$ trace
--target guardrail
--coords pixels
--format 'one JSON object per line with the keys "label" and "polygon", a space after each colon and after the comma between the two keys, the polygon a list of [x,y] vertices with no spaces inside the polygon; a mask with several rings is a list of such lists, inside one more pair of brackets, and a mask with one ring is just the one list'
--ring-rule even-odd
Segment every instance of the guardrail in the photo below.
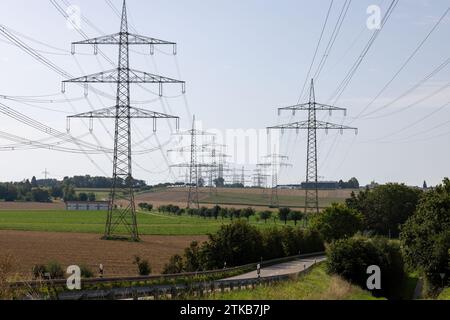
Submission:
{"label": "guardrail", "polygon": [[58,300],[121,300],[132,299],[136,300],[140,299],[157,300],[180,299],[187,297],[188,299],[196,298],[200,299],[210,294],[229,292],[237,290],[253,289],[257,286],[266,285],[272,285],[283,281],[294,280],[309,273],[316,264],[316,262],[307,269],[298,272],[290,274],[267,277],[235,280],[223,280],[209,281],[197,283],[172,285],[165,285],[146,287],[120,288],[114,288],[106,290],[90,290],[78,292],[66,292],[58,294]]}
{"label": "guardrail", "polygon": [[[83,279],[82,283],[85,288],[94,285],[112,285],[117,284],[126,285],[126,283],[138,283],[155,282],[173,281],[191,279],[204,276],[219,277],[224,277],[228,274],[241,271],[243,273],[255,270],[257,265],[260,264],[262,268],[299,259],[324,255],[324,252],[315,252],[317,253],[312,253],[276,259],[260,262],[253,263],[241,266],[229,268],[207,271],[160,275],[141,276],[133,277],[96,278]],[[53,280],[22,281],[10,283],[10,288],[28,288],[51,287],[55,288],[64,287],[68,284],[66,279],[57,279]]]}

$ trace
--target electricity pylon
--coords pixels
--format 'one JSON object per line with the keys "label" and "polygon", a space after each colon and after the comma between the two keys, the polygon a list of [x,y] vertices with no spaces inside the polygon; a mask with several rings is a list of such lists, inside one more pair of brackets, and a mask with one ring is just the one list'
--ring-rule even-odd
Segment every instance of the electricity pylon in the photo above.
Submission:
{"label": "electricity pylon", "polygon": [[[150,83],[159,85],[159,95],[163,95],[163,83],[181,84],[183,93],[185,92],[185,82],[131,69],[129,61],[129,45],[150,45],[150,53],[154,52],[154,45],[172,45],[176,55],[176,44],[174,43],[129,33],[128,28],[126,4],[124,0],[122,12],[120,32],[118,33],[73,43],[71,52],[75,54],[75,45],[92,45],[94,49],[94,54],[98,54],[98,45],[119,45],[118,67],[115,69],[64,81],[62,88],[64,93],[66,83],[75,83],[84,84],[86,90],[89,83],[117,83],[116,105],[110,108],[79,114],[68,118],[68,124],[71,118],[82,118],[89,119],[92,125],[93,119],[115,119],[113,174],[113,181],[109,201],[109,206],[105,230],[103,239],[129,239],[133,241],[139,241],[139,235],[137,223],[134,196],[134,181],[132,173],[131,126],[131,119],[138,118],[153,119],[153,130],[156,131],[156,119],[177,119],[177,129],[179,122],[179,117],[136,108],[130,105],[130,83]],[[121,236],[121,231],[127,231],[130,238]],[[125,207],[120,207],[122,202]]]}
{"label": "electricity pylon", "polygon": [[[308,134],[307,151],[306,179],[305,212],[306,213],[313,211],[314,212],[319,213],[318,185],[318,175],[317,160],[318,156],[317,149],[317,130],[324,130],[328,134],[328,130],[340,130],[342,135],[344,130],[354,130],[357,135],[359,129],[351,127],[325,122],[317,120],[317,111],[329,111],[331,116],[333,111],[343,111],[346,116],[346,109],[328,105],[317,103],[315,98],[314,81],[311,79],[310,98],[308,103],[293,106],[284,108],[279,108],[279,114],[283,111],[292,111],[294,116],[297,111],[308,111],[308,121],[297,122],[285,125],[276,126],[266,128],[269,130],[281,130],[283,134],[285,130],[296,130],[298,135],[300,130],[307,130]],[[310,188],[311,182],[314,187]]]}
{"label": "electricity pylon", "polygon": [[200,177],[199,176],[199,168],[211,168],[211,165],[198,163],[198,154],[204,146],[200,145],[197,145],[197,136],[214,136],[214,134],[202,131],[196,129],[196,120],[194,114],[193,118],[192,129],[184,132],[179,132],[174,135],[183,136],[190,136],[191,142],[190,147],[183,147],[173,150],[169,150],[169,152],[177,151],[182,153],[187,151],[189,148],[190,156],[190,163],[186,164],[177,164],[170,167],[189,168],[189,187],[187,203],[188,210],[193,204],[199,209],[200,207],[198,190]]}
{"label": "electricity pylon", "polygon": [[263,167],[271,169],[272,187],[270,206],[272,208],[277,208],[280,206],[278,194],[278,171],[283,167],[292,167],[292,165],[283,161],[283,160],[289,160],[289,157],[277,154],[272,154],[265,157],[266,159],[270,159],[270,162],[258,164],[259,167]]}

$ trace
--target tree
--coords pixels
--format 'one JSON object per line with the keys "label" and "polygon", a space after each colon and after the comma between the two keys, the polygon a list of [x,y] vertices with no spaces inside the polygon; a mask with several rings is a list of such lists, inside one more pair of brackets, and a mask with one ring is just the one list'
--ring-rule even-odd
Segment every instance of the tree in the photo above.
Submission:
{"label": "tree", "polygon": [[204,245],[203,250],[205,265],[206,269],[215,269],[223,267],[224,263],[231,267],[259,261],[262,253],[262,239],[261,234],[257,228],[249,224],[248,222],[240,220],[228,225],[222,226],[217,233],[209,236],[209,241]]}
{"label": "tree", "polygon": [[78,197],[79,201],[83,201],[84,202],[88,201],[88,195],[85,193],[79,193]]}
{"label": "tree", "polygon": [[37,180],[35,176],[33,176],[31,182],[31,186],[32,188],[36,188],[38,187]]}
{"label": "tree", "polygon": [[68,184],[66,184],[63,189],[64,197],[63,196],[64,201],[73,201],[77,199],[74,187],[72,185]]}
{"label": "tree", "polygon": [[264,221],[266,224],[268,219],[269,220],[272,216],[272,212],[270,211],[261,211],[263,212],[259,212],[259,215],[260,219],[264,220]]}
{"label": "tree", "polygon": [[291,209],[289,208],[280,208],[278,213],[279,219],[285,222],[286,225],[289,217],[290,212],[291,214]]}
{"label": "tree", "polygon": [[51,202],[50,197],[50,195],[48,191],[43,189],[38,188],[34,188],[33,190],[32,188],[32,199],[34,202],[38,202],[45,203]]}
{"label": "tree", "polygon": [[423,183],[423,189],[426,190],[428,189],[427,183],[425,180]]}
{"label": "tree", "polygon": [[402,257],[400,247],[397,243],[381,238],[370,239],[359,237],[336,240],[327,248],[327,269],[328,273],[338,275],[349,281],[366,289],[366,285],[368,276],[367,271],[368,266],[377,265],[382,271],[382,286],[380,291],[374,293],[378,296],[385,296],[389,298],[398,298],[398,290],[404,277],[404,266]]}
{"label": "tree", "polygon": [[215,179],[214,182],[215,186],[218,188],[223,188],[225,186],[225,182],[224,178],[217,178],[219,179]]}
{"label": "tree", "polygon": [[295,225],[297,225],[297,222],[303,219],[303,215],[302,212],[298,211],[292,211],[289,215],[289,220],[294,221]]}
{"label": "tree", "polygon": [[450,180],[446,178],[443,183],[430,191],[425,193],[418,205],[416,213],[404,224],[401,231],[400,238],[406,263],[412,268],[420,270],[426,278],[430,285],[428,289],[430,292],[440,286],[441,280],[438,273],[450,273],[450,267],[448,264],[448,252],[450,248]]}
{"label": "tree", "polygon": [[91,192],[92,193],[88,193],[88,201],[92,202],[96,201],[96,194]]}
{"label": "tree", "polygon": [[253,208],[249,207],[247,208],[242,210],[242,216],[246,218],[247,220],[248,221],[249,221],[251,217],[255,215],[255,210]]}
{"label": "tree", "polygon": [[330,242],[344,238],[351,237],[361,230],[363,225],[363,218],[362,214],[353,209],[348,208],[345,204],[332,204],[332,206],[325,209],[320,214],[313,217],[311,223],[311,228],[318,231],[323,237],[325,241]]}
{"label": "tree", "polygon": [[353,192],[350,199],[346,200],[347,206],[362,213],[364,217],[364,226],[365,230],[372,232],[378,235],[398,237],[400,230],[400,226],[405,223],[408,218],[414,213],[422,192],[419,190],[408,187],[403,184],[389,184],[377,186],[372,190],[367,189],[356,196]]}

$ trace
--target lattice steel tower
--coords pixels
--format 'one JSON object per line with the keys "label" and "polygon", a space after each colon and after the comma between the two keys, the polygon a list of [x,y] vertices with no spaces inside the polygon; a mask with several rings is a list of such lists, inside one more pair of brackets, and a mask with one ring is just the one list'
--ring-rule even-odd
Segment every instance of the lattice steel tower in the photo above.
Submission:
{"label": "lattice steel tower", "polygon": [[[104,239],[128,239],[139,242],[139,237],[134,196],[134,181],[132,173],[132,155],[131,144],[132,140],[131,123],[131,118],[146,118],[153,119],[153,128],[156,132],[156,119],[165,118],[177,119],[177,129],[179,124],[179,117],[136,108],[131,106],[130,89],[130,83],[151,83],[159,85],[159,96],[163,95],[162,84],[167,83],[177,83],[182,85],[182,91],[185,92],[185,82],[131,69],[129,61],[129,45],[150,45],[150,54],[154,54],[154,45],[173,45],[173,53],[176,54],[176,47],[175,43],[129,33],[128,29],[126,3],[124,0],[122,12],[120,32],[112,35],[103,36],[78,42],[72,43],[72,53],[75,54],[75,45],[93,45],[95,54],[99,53],[98,45],[119,45],[118,67],[115,69],[65,81],[62,89],[64,93],[66,82],[84,84],[85,88],[91,83],[113,83],[117,85],[116,105],[113,107],[72,116],[68,118],[68,122],[73,118],[87,118],[92,122],[96,118],[115,119],[113,173],[113,182],[109,202],[109,207],[104,235]],[[128,233],[128,237],[123,236],[124,231]]]}
{"label": "lattice steel tower", "polygon": [[317,160],[318,156],[317,147],[317,130],[325,130],[327,134],[329,130],[340,130],[342,135],[344,130],[355,130],[356,135],[359,129],[351,127],[325,122],[317,120],[317,111],[329,111],[331,116],[333,111],[344,111],[346,116],[346,109],[328,105],[322,104],[316,102],[314,84],[314,80],[311,79],[310,98],[308,103],[293,106],[279,109],[279,114],[282,111],[292,111],[295,117],[296,111],[308,111],[308,121],[291,123],[291,124],[269,127],[268,130],[280,130],[283,132],[290,129],[298,132],[301,130],[307,130],[308,134],[307,149],[306,181],[305,208],[305,213],[314,212],[319,213],[318,184],[318,175]]}

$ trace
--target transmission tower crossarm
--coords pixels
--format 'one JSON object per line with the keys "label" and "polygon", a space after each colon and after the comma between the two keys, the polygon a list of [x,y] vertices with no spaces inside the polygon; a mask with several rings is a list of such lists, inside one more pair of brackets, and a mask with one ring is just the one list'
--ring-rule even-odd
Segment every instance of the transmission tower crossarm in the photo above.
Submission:
{"label": "transmission tower crossarm", "polygon": [[282,125],[270,127],[266,128],[269,130],[303,130],[314,129],[327,130],[325,131],[332,130],[341,130],[339,131],[348,130],[354,130],[357,135],[358,129],[354,127],[345,126],[327,122],[319,121],[312,122],[308,121],[301,121],[303,122],[298,122]]}
{"label": "transmission tower crossarm", "polygon": [[297,111],[308,111],[314,106],[315,111],[329,111],[331,115],[332,111],[340,111],[344,112],[344,115],[347,115],[347,109],[319,103],[305,103],[307,104],[302,104],[286,107],[278,108],[278,112],[280,116],[283,111],[291,111],[295,116]]}
{"label": "transmission tower crossarm", "polygon": [[[160,119],[158,118],[165,119],[179,119],[179,117],[153,111],[141,109],[134,107],[130,107],[130,118],[141,118]],[[111,107],[102,109],[88,112],[67,117],[69,118],[100,118],[113,119],[117,117],[116,112],[118,107]]]}
{"label": "transmission tower crossarm", "polygon": [[[114,33],[116,34],[102,36],[75,42],[72,43],[72,45],[120,45],[120,39],[121,33]],[[135,34],[131,33],[128,33],[128,44],[131,45],[171,45],[175,46],[177,44],[174,42],[167,41],[145,36]]]}
{"label": "transmission tower crossarm", "polygon": [[[116,69],[105,71],[92,74],[76,78],[63,81],[63,83],[117,83],[119,80],[119,76],[120,70]],[[129,83],[176,83],[185,84],[185,81],[178,80],[170,78],[152,74],[145,72],[132,69],[129,69],[130,75],[129,79]]]}

